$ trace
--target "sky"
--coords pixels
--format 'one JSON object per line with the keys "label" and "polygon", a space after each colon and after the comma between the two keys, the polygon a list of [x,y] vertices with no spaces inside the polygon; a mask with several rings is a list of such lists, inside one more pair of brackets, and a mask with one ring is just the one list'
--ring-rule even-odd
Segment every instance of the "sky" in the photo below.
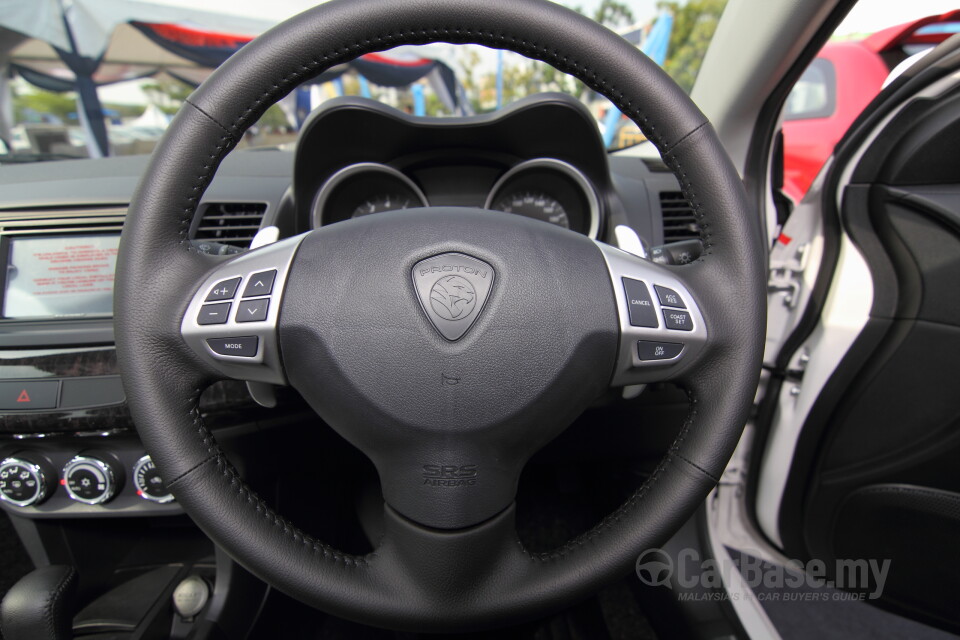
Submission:
{"label": "sky", "polygon": [[[860,0],[837,30],[836,35],[862,34],[869,33],[923,16],[942,13],[960,7],[960,0]],[[279,22],[317,4],[317,0],[235,0],[203,0],[203,10],[243,15],[253,18]],[[138,87],[138,81],[100,88],[101,99],[105,102],[131,104],[145,102],[145,97]],[[656,0],[626,0],[633,9],[635,18],[640,22],[646,22],[657,14]],[[591,13],[601,0],[562,0],[561,4],[582,7],[587,14]],[[197,7],[197,0],[162,0],[165,4]],[[492,59],[487,62],[493,65]]]}

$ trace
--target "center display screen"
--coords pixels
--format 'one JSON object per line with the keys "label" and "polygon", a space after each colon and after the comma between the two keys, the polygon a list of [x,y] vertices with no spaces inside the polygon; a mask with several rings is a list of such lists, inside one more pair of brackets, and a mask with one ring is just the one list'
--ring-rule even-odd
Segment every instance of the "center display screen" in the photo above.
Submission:
{"label": "center display screen", "polygon": [[112,314],[114,277],[119,243],[119,234],[14,237],[8,238],[1,317],[9,319],[43,319],[67,317],[102,316]]}

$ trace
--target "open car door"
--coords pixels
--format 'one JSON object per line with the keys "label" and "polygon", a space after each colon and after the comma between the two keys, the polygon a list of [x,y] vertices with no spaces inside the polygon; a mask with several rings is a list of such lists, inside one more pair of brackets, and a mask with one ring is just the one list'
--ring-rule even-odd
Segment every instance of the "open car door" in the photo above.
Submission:
{"label": "open car door", "polygon": [[883,585],[847,585],[882,607],[944,630],[960,632],[960,552],[960,373],[960,37],[953,37],[936,48],[888,86],[855,122],[823,172],[787,222],[771,253],[770,328],[765,363],[769,373],[766,398],[758,414],[750,505],[761,532],[789,558],[822,561],[830,580],[839,560],[890,560]]}

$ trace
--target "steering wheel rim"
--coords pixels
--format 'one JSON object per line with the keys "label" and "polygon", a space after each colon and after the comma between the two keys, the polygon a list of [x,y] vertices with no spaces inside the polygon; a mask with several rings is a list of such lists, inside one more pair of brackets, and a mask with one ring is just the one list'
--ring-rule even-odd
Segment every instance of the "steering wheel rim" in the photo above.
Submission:
{"label": "steering wheel rim", "polygon": [[[468,5],[457,0],[333,0],[288,20],[250,43],[219,68],[185,103],[161,141],[135,195],[123,230],[117,273],[115,310],[117,349],[130,408],[144,444],[184,509],[209,537],[260,578],[304,602],[346,618],[397,629],[443,631],[490,626],[538,616],[577,600],[628,572],[641,551],[661,543],[687,519],[715,485],[741,434],[759,378],[765,322],[764,241],[738,175],[706,118],[664,72],[623,39],[578,14],[542,0],[494,0]],[[693,407],[671,448],[648,480],[615,512],[585,534],[548,554],[530,554],[516,541],[513,506],[466,528],[444,530],[418,524],[386,504],[384,538],[376,550],[363,558],[342,553],[314,539],[278,515],[242,481],[202,422],[197,403],[203,388],[224,376],[186,345],[180,330],[199,281],[225,261],[193,251],[187,236],[198,202],[224,156],[268,107],[301,82],[360,55],[404,44],[423,44],[438,41],[480,44],[507,49],[544,61],[576,77],[614,102],[654,143],[694,207],[705,249],[696,263],[668,271],[681,276],[703,310],[711,337],[693,365],[676,378],[689,392]]]}

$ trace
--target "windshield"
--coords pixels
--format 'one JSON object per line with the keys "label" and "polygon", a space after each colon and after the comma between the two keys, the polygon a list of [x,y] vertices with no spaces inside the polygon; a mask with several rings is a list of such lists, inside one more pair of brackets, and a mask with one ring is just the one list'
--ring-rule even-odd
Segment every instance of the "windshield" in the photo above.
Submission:
{"label": "windshield", "polygon": [[[11,52],[0,87],[0,163],[143,154],[151,151],[185,98],[215,68],[256,35],[277,21],[263,16],[263,4],[209,0],[202,10],[186,10],[183,23],[162,22],[141,6],[123,16],[99,16],[94,0],[75,0],[60,18],[72,30],[65,46],[22,17],[0,18],[0,35]],[[337,96],[365,96],[417,116],[461,116],[493,112],[527,95],[551,91],[572,94],[591,111],[608,150],[617,150],[643,142],[645,136],[606,99],[546,64],[512,53],[471,45],[436,44],[419,47],[405,47],[367,56],[333,69],[297,89],[271,109],[249,131],[239,147],[269,147],[293,142],[308,113]],[[663,67],[689,93],[727,0],[583,0],[561,3],[613,29]],[[316,3],[309,0],[277,0],[285,18]],[[106,35],[99,44],[83,32],[93,16]],[[153,0],[144,4],[167,11],[182,0]],[[80,6],[91,15],[71,23]]]}

